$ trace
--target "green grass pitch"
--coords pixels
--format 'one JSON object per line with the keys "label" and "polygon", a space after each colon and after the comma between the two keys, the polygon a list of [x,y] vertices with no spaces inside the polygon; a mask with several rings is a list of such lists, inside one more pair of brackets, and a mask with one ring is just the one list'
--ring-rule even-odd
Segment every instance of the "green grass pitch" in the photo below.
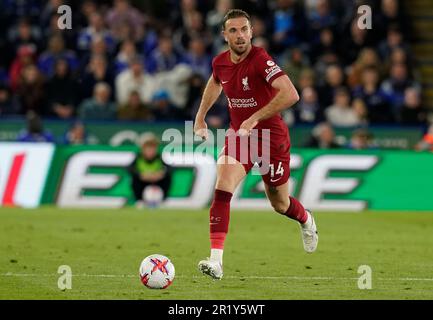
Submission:
{"label": "green grass pitch", "polygon": [[[208,224],[208,211],[152,210],[123,209],[119,210],[68,210],[52,208],[42,208],[34,210],[0,209],[0,299],[213,299],[433,299],[433,213],[412,212],[315,213],[320,239],[317,253],[308,254],[303,251],[298,223],[271,212],[233,211],[224,256],[224,278],[220,281],[213,281],[197,272],[197,262],[209,255]],[[176,267],[176,277],[172,286],[164,290],[149,290],[139,282],[138,267],[144,257],[154,252],[169,256]],[[69,265],[72,270],[72,289],[61,291],[56,284],[60,276],[57,272],[60,265]],[[372,290],[358,289],[359,265],[369,265],[372,271]]]}

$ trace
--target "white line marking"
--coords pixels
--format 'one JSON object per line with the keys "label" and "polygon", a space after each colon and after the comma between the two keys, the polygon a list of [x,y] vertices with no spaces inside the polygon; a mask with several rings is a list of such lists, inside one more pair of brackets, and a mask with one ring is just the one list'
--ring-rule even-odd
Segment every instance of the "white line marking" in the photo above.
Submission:
{"label": "white line marking", "polygon": [[[224,278],[229,279],[248,279],[291,280],[358,280],[358,277],[339,277],[313,276],[309,277],[305,276],[224,276]],[[138,272],[137,275],[127,274],[122,275],[122,274],[72,274],[73,277],[83,277],[106,278],[138,278]],[[39,274],[17,273],[8,272],[6,273],[0,274],[0,277],[58,277],[60,274]],[[384,281],[412,281],[429,282],[433,282],[433,278],[412,278],[404,277],[402,278],[377,278],[377,280]],[[198,275],[190,276],[178,275],[177,274],[177,278],[201,278],[204,276]]]}

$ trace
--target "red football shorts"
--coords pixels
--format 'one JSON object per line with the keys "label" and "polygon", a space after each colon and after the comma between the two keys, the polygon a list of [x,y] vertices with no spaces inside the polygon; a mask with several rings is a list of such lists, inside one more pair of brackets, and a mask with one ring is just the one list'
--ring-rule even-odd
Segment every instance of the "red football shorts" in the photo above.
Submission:
{"label": "red football shorts", "polygon": [[270,186],[278,186],[287,182],[290,175],[290,169],[289,165],[290,159],[290,143],[288,138],[273,137],[269,140],[265,141],[261,139],[250,136],[243,137],[237,136],[226,136],[224,146],[219,156],[225,155],[235,159],[242,164],[247,174],[256,164],[264,182]]}

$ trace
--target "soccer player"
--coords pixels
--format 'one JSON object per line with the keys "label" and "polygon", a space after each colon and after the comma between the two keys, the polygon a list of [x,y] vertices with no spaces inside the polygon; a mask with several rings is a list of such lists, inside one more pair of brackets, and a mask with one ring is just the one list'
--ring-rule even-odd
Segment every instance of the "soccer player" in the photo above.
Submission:
{"label": "soccer player", "polygon": [[[292,106],[299,100],[298,93],[288,77],[273,60],[264,49],[251,45],[252,29],[249,15],[242,10],[234,9],[229,11],[223,19],[222,34],[230,49],[215,57],[212,63],[213,73],[208,80],[194,124],[194,133],[204,139],[208,137],[205,116],[223,90],[228,100],[230,119],[230,127],[236,134],[234,139],[227,133],[224,147],[217,161],[217,178],[214,196],[210,211],[210,233],[211,251],[210,258],[200,261],[198,267],[201,272],[215,279],[221,279],[223,275],[223,248],[229,225],[230,205],[232,195],[238,185],[254,165],[254,159],[241,159],[240,145],[245,146],[241,141],[246,138],[248,147],[261,151],[263,158],[269,157],[267,171],[262,174],[266,193],[275,211],[299,222],[305,251],[310,253],[316,251],[318,240],[317,230],[312,213],[305,209],[299,201],[289,195],[288,189],[290,148],[289,130],[281,118],[280,111]],[[261,134],[267,129],[271,137]],[[252,135],[256,136],[256,145],[253,145]],[[235,147],[229,146],[234,140],[236,143]]]}

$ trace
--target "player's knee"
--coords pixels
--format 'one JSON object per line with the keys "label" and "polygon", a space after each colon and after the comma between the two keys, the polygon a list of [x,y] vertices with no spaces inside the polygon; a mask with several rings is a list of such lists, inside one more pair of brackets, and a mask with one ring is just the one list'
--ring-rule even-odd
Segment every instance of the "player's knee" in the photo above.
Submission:
{"label": "player's knee", "polygon": [[288,203],[284,201],[275,201],[271,203],[273,208],[277,213],[284,214],[287,212],[288,208]]}
{"label": "player's knee", "polygon": [[217,189],[233,193],[236,187],[236,181],[233,179],[218,179],[216,183],[216,189]]}

